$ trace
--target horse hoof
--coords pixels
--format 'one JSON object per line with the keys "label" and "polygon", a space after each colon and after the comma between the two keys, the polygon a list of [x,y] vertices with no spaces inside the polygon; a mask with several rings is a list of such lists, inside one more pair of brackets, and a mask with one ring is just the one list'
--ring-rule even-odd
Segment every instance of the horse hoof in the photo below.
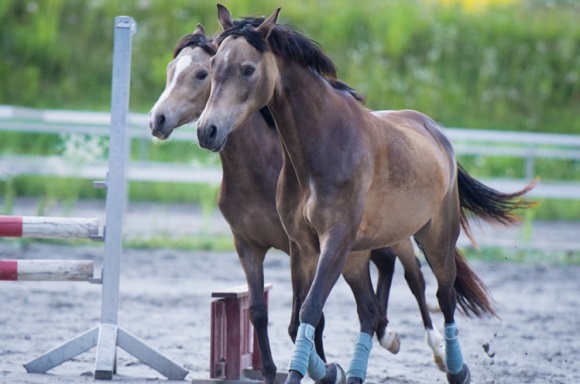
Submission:
{"label": "horse hoof", "polygon": [[462,368],[457,374],[453,374],[449,372],[447,374],[447,378],[449,383],[452,384],[468,384],[471,382],[471,378],[470,371],[466,364],[463,364]]}
{"label": "horse hoof", "polygon": [[447,372],[447,368],[446,364],[445,359],[444,357],[440,356],[434,354],[433,357],[434,361],[439,369],[443,372]]}
{"label": "horse hoof", "polygon": [[301,374],[296,371],[292,370],[291,369],[288,373],[288,374],[284,383],[285,384],[300,384],[301,380],[303,377]]}
{"label": "horse hoof", "polygon": [[314,382],[317,384],[346,384],[346,376],[344,371],[340,365],[335,363],[326,364],[326,376],[322,380]]}
{"label": "horse hoof", "polygon": [[387,331],[383,337],[380,341],[381,346],[386,349],[390,352],[394,354],[398,353],[400,349],[400,339],[398,334],[394,331],[390,329],[387,329]]}

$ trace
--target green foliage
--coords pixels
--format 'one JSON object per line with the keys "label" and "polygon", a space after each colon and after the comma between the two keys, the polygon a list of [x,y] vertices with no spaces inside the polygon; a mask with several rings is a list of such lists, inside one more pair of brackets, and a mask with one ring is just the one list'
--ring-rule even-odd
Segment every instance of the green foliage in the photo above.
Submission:
{"label": "green foliage", "polygon": [[[321,44],[336,61],[343,79],[367,94],[370,108],[393,109],[410,108],[420,110],[446,125],[499,129],[580,133],[580,120],[576,118],[576,107],[580,99],[580,23],[576,22],[580,13],[580,6],[574,2],[515,1],[512,6],[484,7],[477,12],[465,12],[459,7],[442,5],[434,1],[405,0],[354,2],[342,0],[330,2],[300,1],[282,4],[281,20],[296,25]],[[138,23],[138,31],[134,39],[131,105],[134,111],[147,111],[164,88],[166,64],[170,61],[172,49],[179,37],[192,31],[198,22],[202,22],[209,33],[219,31],[216,19],[215,3],[184,0],[101,1],[49,0],[31,2],[4,0],[0,9],[0,76],[3,85],[0,89],[0,103],[40,107],[98,109],[109,109],[113,17],[122,14],[132,15]],[[272,0],[225,1],[234,17],[270,14],[280,3]]]}
{"label": "green foliage", "polygon": [[203,235],[192,237],[193,236],[181,237],[160,236],[148,238],[134,238],[125,240],[124,245],[131,248],[144,249],[166,248],[188,250],[199,250],[220,252],[225,251],[235,251],[232,236],[209,236],[202,234]]}
{"label": "green foliage", "polygon": [[521,249],[510,250],[505,248],[487,247],[479,249],[469,247],[462,250],[463,254],[470,260],[481,260],[495,262],[507,262],[528,263],[550,265],[575,265],[580,264],[580,251],[565,251]]}
{"label": "green foliage", "polygon": [[[341,78],[367,95],[369,107],[375,109],[414,109],[424,112],[446,126],[580,134],[580,120],[577,113],[580,96],[580,3],[572,0],[514,0],[511,5],[482,7],[476,12],[467,12],[459,6],[445,6],[436,0],[296,1],[283,3],[273,0],[223,0],[235,18],[248,15],[269,15],[277,6],[282,6],[281,21],[293,24],[319,43],[336,62]],[[219,31],[215,2],[183,0],[89,0],[1,0],[0,8],[0,104],[22,105],[40,108],[106,110],[110,108],[113,20],[116,15],[130,15],[138,22],[138,30],[133,41],[131,88],[131,110],[148,112],[165,87],[165,69],[177,40],[201,22],[209,35]],[[75,180],[54,181],[46,178],[18,177],[13,180],[0,180],[0,194],[5,196],[5,210],[9,208],[13,195],[44,196],[47,203],[55,199],[102,198],[105,192],[92,189],[90,182]],[[214,207],[216,187],[155,183],[130,183],[130,197],[137,200],[201,202],[205,211]],[[176,161],[218,166],[218,157],[203,151],[193,144],[173,142],[163,146],[146,141],[133,144],[132,158],[153,161]],[[54,135],[2,133],[1,154],[58,154],[64,139]],[[459,160],[475,177],[524,177],[523,159],[465,157]],[[535,167],[545,180],[554,179],[580,180],[580,161],[540,160]],[[576,218],[580,216],[579,203],[546,201],[534,210],[535,217]]]}

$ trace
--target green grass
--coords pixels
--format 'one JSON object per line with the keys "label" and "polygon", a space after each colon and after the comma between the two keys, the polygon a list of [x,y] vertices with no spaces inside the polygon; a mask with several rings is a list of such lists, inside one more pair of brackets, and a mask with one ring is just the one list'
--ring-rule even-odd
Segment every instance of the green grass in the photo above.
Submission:
{"label": "green grass", "polygon": [[197,236],[169,237],[160,236],[156,236],[148,238],[137,238],[127,239],[124,243],[126,247],[138,249],[146,249],[167,248],[185,250],[195,250],[214,251],[218,252],[225,251],[235,251],[232,236],[212,236],[201,235]]}
{"label": "green grass", "polygon": [[[123,244],[124,248],[141,249],[159,249],[166,248],[193,251],[213,251],[218,252],[235,251],[232,235],[200,235],[195,236],[188,236],[174,237],[161,235],[149,237],[133,237],[124,239]],[[103,247],[103,243],[97,241],[78,239],[41,239],[19,238],[1,238],[0,242],[13,244],[21,249],[25,249],[34,243],[43,244],[49,244],[76,247],[84,246],[99,247]]]}
{"label": "green grass", "polygon": [[[464,256],[470,260],[478,260],[488,262],[495,262],[518,263],[552,265],[580,265],[580,250],[558,251],[551,251],[528,249],[510,249],[495,247],[484,247],[477,249],[469,246],[461,250]],[[174,237],[161,235],[144,238],[129,238],[124,240],[124,247],[131,249],[162,249],[166,248],[190,251],[235,252],[232,237],[228,235],[210,236],[203,235]],[[102,247],[102,243],[88,240],[31,239],[26,238],[10,239],[3,238],[0,242],[16,244],[20,248],[25,249],[34,243],[73,246],[87,246]]]}
{"label": "green grass", "polygon": [[551,251],[528,249],[510,249],[494,247],[487,247],[479,249],[470,248],[462,249],[463,254],[470,260],[479,260],[493,262],[509,262],[535,264],[562,265],[580,264],[580,250],[558,251]]}

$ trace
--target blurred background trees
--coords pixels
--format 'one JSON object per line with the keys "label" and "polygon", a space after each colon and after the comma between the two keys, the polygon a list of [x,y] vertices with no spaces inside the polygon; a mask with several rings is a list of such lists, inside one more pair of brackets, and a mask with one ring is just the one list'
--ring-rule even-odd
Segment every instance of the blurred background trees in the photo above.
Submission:
{"label": "blurred background trees", "polygon": [[[284,3],[272,0],[223,1],[235,17],[250,15],[269,15],[275,7],[282,5],[281,19],[298,27],[330,53],[338,66],[341,78],[367,95],[369,108],[378,109],[396,109],[409,108],[422,111],[445,125],[473,128],[570,133],[580,133],[580,120],[577,113],[580,97],[580,2],[569,0],[437,0],[295,1]],[[34,0],[1,0],[0,5],[0,104],[63,109],[108,110],[110,100],[112,25],[114,15],[131,15],[138,22],[138,32],[134,39],[131,105],[134,112],[147,112],[164,88],[165,69],[176,41],[201,22],[209,34],[218,32],[215,2],[183,0]]]}
{"label": "blurred background trees", "polygon": [[[580,0],[299,0],[284,2],[273,0],[222,0],[234,17],[268,15],[278,6],[282,6],[280,22],[293,24],[322,46],[338,65],[340,78],[365,94],[371,109],[414,109],[423,112],[447,127],[580,134],[580,22]],[[0,104],[40,108],[106,111],[110,110],[113,20],[116,15],[131,15],[139,25],[132,41],[131,112],[148,112],[165,87],[165,70],[177,40],[201,22],[209,35],[218,32],[216,1],[170,0],[0,0]],[[4,176],[0,174],[0,193],[7,208],[15,196],[34,196],[56,201],[105,196],[85,180],[56,179],[36,176]],[[169,202],[177,201],[215,205],[215,186],[142,182],[130,182],[130,199]],[[162,146],[143,141],[133,147],[132,158],[147,161],[190,163],[218,166],[219,157],[189,142],[172,142]],[[51,135],[22,132],[1,132],[0,154],[65,155],[70,139],[67,135]],[[477,178],[523,178],[524,159],[476,156],[461,156],[460,161]],[[534,168],[544,180],[580,180],[580,160],[540,159]],[[580,200],[564,201],[548,200],[539,207],[538,218],[580,218]]]}

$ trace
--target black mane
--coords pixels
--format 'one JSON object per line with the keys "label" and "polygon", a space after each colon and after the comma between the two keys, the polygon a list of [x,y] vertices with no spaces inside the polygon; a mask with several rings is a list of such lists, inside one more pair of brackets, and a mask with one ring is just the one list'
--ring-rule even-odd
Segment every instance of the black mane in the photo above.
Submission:
{"label": "black mane", "polygon": [[296,62],[311,69],[325,78],[335,89],[349,93],[353,97],[360,102],[365,103],[364,96],[351,87],[341,81],[337,80],[337,68],[333,61],[324,53],[318,43],[308,38],[294,26],[288,25],[276,24],[268,37],[267,41],[257,32],[255,28],[262,24],[265,18],[246,17],[239,20],[234,21],[233,26],[222,32],[216,39],[219,46],[227,36],[239,37],[242,36],[254,47],[260,52],[265,52],[270,50],[276,55],[285,60]]}
{"label": "black mane", "polygon": [[213,57],[217,51],[215,47],[212,43],[213,41],[212,39],[200,34],[189,34],[184,36],[179,40],[174,49],[173,54],[173,58],[177,57],[181,51],[187,47],[200,47]]}

